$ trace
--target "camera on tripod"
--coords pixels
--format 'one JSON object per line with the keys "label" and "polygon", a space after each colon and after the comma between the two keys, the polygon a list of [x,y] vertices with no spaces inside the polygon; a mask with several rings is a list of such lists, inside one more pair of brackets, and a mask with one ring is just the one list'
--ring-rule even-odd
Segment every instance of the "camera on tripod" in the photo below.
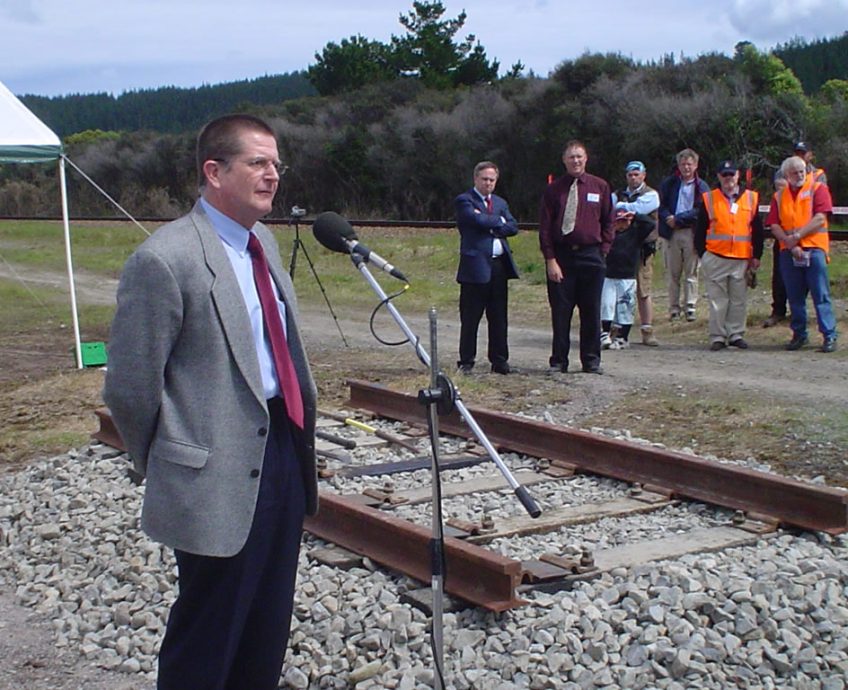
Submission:
{"label": "camera on tripod", "polygon": [[290,213],[291,218],[301,218],[305,216],[307,212],[306,209],[300,207],[296,205],[291,208]]}

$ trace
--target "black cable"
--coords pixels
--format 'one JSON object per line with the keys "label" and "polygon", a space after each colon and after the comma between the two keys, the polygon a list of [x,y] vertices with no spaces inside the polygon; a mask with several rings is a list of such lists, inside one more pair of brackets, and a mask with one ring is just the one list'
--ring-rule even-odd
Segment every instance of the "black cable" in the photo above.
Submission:
{"label": "black cable", "polygon": [[369,326],[372,333],[376,340],[382,344],[388,346],[399,346],[407,344],[409,342],[409,338],[404,338],[403,340],[395,342],[390,342],[382,339],[375,331],[374,322],[378,311],[389,302],[404,293],[409,287],[408,283],[400,290],[393,294],[389,295],[378,303],[372,312],[369,322]]}
{"label": "black cable", "polygon": [[[433,424],[432,414],[428,414],[428,431],[432,448],[434,468],[433,477],[435,498],[433,507],[434,513],[432,519],[437,527],[431,545],[434,568],[439,570],[433,574],[442,574],[442,588],[444,592],[447,575],[447,568],[445,555],[443,522],[442,497],[438,448],[439,439]],[[446,687],[442,669],[439,663],[439,658],[434,641],[434,630],[435,620],[431,618],[430,633],[430,644],[435,670],[438,675],[442,689]]]}

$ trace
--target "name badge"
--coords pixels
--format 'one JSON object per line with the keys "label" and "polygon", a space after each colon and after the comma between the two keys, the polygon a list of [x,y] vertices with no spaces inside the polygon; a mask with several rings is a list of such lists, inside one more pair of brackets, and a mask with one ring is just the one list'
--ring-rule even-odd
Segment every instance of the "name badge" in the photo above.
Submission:
{"label": "name badge", "polygon": [[586,198],[588,202],[599,203],[600,199],[600,195],[596,193],[587,193],[587,197]]}
{"label": "name badge", "polygon": [[731,204],[730,209],[731,214],[736,214],[738,211],[738,204],[735,202]]}

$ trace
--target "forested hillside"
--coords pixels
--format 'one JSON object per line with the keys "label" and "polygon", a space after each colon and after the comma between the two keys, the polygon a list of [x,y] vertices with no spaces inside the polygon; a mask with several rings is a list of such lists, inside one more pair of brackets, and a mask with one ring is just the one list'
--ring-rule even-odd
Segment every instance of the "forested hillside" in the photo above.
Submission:
{"label": "forested hillside", "polygon": [[[470,184],[473,164],[487,158],[501,165],[499,188],[520,221],[536,221],[539,197],[550,175],[560,175],[562,143],[577,137],[588,145],[589,171],[607,178],[616,189],[624,183],[624,163],[638,158],[648,165],[648,183],[657,186],[674,165],[674,153],[687,146],[701,153],[701,175],[712,184],[717,163],[730,157],[750,172],[753,186],[768,195],[774,171],[801,138],[815,149],[817,164],[826,169],[835,200],[848,205],[848,80],[830,79],[813,93],[805,93],[797,76],[775,55],[743,41],[732,56],[713,54],[641,64],[621,55],[590,53],[561,63],[547,78],[522,75],[520,64],[496,78],[498,64],[472,36],[459,37],[465,16],[445,18],[442,3],[415,1],[413,12],[400,18],[408,33],[384,45],[358,36],[327,45],[306,73],[321,94],[290,99],[268,92],[266,100],[250,98],[234,87],[232,100],[224,102],[210,86],[197,90],[195,102],[169,101],[167,88],[157,108],[139,108],[133,126],[83,119],[73,129],[87,130],[65,138],[67,155],[135,215],[174,216],[190,207],[197,193],[193,156],[194,137],[200,122],[227,110],[248,109],[266,116],[279,134],[281,155],[288,168],[275,203],[274,216],[286,217],[294,204],[314,214],[331,209],[355,218],[446,219],[453,217],[453,198]],[[51,166],[0,167],[0,215],[58,215],[54,185],[45,184],[56,172]],[[76,174],[69,175],[73,215],[112,215],[116,210]],[[153,133],[158,118],[186,126],[176,133]],[[271,87],[272,77],[250,82]],[[288,75],[302,86],[304,74]],[[145,94],[126,94],[129,103]]]}
{"label": "forested hillside", "polygon": [[149,130],[164,133],[175,133],[195,130],[212,117],[246,107],[281,103],[287,100],[317,93],[304,72],[296,72],[228,83],[189,88],[165,87],[155,89],[126,92],[117,97],[106,93],[52,97],[25,95],[19,98],[58,134],[63,137],[86,130],[103,130],[126,131]]}
{"label": "forested hillside", "polygon": [[774,54],[782,60],[787,67],[791,69],[801,82],[807,94],[814,94],[830,79],[848,80],[848,31],[840,37],[819,40],[809,43],[800,39],[796,39],[774,49]]}

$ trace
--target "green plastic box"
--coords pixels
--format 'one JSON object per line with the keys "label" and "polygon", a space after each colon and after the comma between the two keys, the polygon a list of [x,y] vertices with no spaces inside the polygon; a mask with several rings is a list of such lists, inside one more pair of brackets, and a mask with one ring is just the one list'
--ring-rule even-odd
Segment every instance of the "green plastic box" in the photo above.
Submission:
{"label": "green plastic box", "polygon": [[106,365],[107,361],[106,347],[104,342],[99,341],[95,342],[87,342],[81,343],[81,355],[83,367],[93,367]]}

